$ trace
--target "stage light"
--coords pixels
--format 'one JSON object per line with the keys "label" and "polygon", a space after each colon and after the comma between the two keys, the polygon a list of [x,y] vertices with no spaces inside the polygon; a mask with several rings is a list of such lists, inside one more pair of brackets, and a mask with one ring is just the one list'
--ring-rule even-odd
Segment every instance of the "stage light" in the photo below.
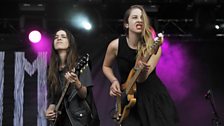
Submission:
{"label": "stage light", "polygon": [[91,30],[92,26],[90,23],[91,22],[85,21],[83,22],[82,23],[82,27],[87,30]]}
{"label": "stage light", "polygon": [[29,38],[30,42],[34,43],[38,43],[41,39],[41,33],[39,31],[35,30],[31,31],[29,34]]}
{"label": "stage light", "polygon": [[79,14],[78,14],[74,16],[73,15],[72,22],[73,26],[78,27],[76,28],[83,29],[88,30],[88,31],[92,29],[92,24],[88,18],[87,15],[81,13]]}
{"label": "stage light", "polygon": [[215,25],[215,27],[217,30],[221,28],[220,27],[219,25]]}

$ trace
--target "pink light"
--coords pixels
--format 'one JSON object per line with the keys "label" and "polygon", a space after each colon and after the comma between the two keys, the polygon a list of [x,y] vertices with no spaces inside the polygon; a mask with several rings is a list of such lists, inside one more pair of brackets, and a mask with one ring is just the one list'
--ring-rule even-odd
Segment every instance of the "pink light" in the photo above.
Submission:
{"label": "pink light", "polygon": [[34,43],[38,43],[41,39],[41,33],[39,31],[35,30],[29,33],[29,40]]}

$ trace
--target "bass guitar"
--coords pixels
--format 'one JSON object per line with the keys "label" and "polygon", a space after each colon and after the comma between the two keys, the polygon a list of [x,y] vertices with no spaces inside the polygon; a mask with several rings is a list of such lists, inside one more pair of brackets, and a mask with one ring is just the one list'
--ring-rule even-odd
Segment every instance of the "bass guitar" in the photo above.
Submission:
{"label": "bass guitar", "polygon": [[[117,96],[116,99],[116,111],[114,115],[114,118],[118,124],[121,124],[123,120],[127,117],[129,113],[131,108],[135,105],[136,101],[135,95],[136,89],[136,81],[140,74],[143,69],[143,67],[141,66],[136,68],[137,67],[132,68],[125,83],[121,85],[121,87],[122,91],[121,96]],[[153,44],[146,53],[146,54],[142,59],[143,62],[147,62],[153,54],[157,54],[155,53],[159,50],[158,49],[162,43],[162,41],[163,35],[160,33],[157,38],[154,42]]]}
{"label": "bass guitar", "polygon": [[[60,122],[60,116],[62,113],[60,110],[62,102],[67,91],[70,84],[71,83],[67,82],[64,87],[62,93],[58,102],[55,107],[56,118],[55,120],[51,122],[51,126],[58,126],[58,125]],[[79,74],[83,72],[81,71],[85,69],[85,66],[89,65],[88,64],[89,58],[89,54],[85,54],[87,55],[82,56],[78,61],[74,68],[71,71],[78,75],[81,75]]]}

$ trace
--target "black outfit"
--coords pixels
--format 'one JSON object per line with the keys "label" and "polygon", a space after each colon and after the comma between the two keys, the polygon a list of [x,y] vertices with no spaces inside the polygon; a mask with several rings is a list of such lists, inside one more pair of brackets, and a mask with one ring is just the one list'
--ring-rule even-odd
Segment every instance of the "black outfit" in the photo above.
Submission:
{"label": "black outfit", "polygon": [[[91,114],[92,104],[95,105],[94,103],[89,103],[85,98],[85,100],[80,98],[77,93],[77,91],[74,85],[70,84],[63,101],[61,106],[62,114],[59,116],[61,117],[59,122],[57,126],[91,126],[90,123],[90,122],[92,119]],[[86,67],[80,74],[79,78],[81,83],[82,84],[87,87],[87,97],[93,101],[90,102],[94,102],[93,99],[92,94],[92,89],[91,89],[93,85],[92,83],[90,71],[89,67]],[[48,100],[49,100],[49,104],[54,104],[56,105],[61,95],[61,93],[57,93],[51,92],[51,93]],[[59,71],[58,75],[61,86],[61,91],[63,90],[65,83],[64,83],[65,78],[64,75],[66,71],[65,69],[60,71]],[[95,125],[97,126],[99,124]],[[94,110],[96,109],[95,107]]]}
{"label": "black outfit", "polygon": [[[135,105],[131,110],[128,117],[123,121],[122,126],[175,126],[175,122],[178,120],[177,115],[176,109],[173,101],[169,95],[169,94],[166,88],[156,74],[155,69],[144,82],[135,84],[137,85],[136,98],[137,100]],[[134,66],[136,60],[137,50],[132,49],[128,46],[126,38],[126,36],[121,36],[119,39],[119,43],[117,61],[120,77],[121,81],[121,85],[122,84],[127,80],[129,73]]]}

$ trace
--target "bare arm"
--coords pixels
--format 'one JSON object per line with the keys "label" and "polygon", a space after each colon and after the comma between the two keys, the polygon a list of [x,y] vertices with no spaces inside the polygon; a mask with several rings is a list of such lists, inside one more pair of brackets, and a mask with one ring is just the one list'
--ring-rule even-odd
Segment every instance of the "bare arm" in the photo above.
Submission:
{"label": "bare arm", "polygon": [[117,55],[118,47],[118,39],[113,40],[109,45],[108,45],[104,60],[102,68],[103,72],[110,82],[115,81],[113,80],[117,80],[117,79],[114,74],[112,68],[112,64],[114,61]]}
{"label": "bare arm", "polygon": [[80,80],[79,82],[75,84],[75,88],[77,89],[78,93],[79,96],[84,99],[85,97],[86,99],[87,93],[87,87],[82,84],[81,84]]}
{"label": "bare arm", "polygon": [[108,45],[104,60],[102,68],[104,74],[112,84],[110,88],[110,95],[112,96],[116,96],[120,95],[121,91],[120,93],[120,85],[118,81],[118,80],[114,74],[113,70],[112,69],[112,64],[114,61],[117,55],[118,51],[118,39],[113,40],[109,45]]}

